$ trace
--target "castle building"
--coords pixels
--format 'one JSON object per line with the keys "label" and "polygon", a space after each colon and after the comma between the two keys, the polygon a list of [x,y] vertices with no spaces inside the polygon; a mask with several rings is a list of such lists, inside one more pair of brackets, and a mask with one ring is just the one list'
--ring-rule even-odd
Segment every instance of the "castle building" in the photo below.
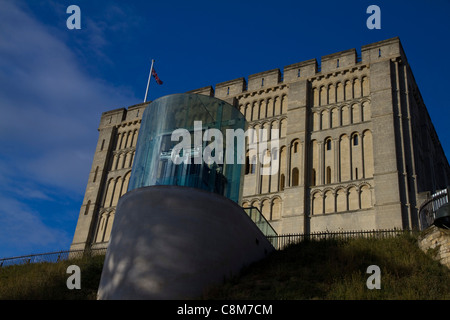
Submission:
{"label": "castle building", "polygon": [[[221,83],[188,92],[219,98],[239,109],[247,121],[249,129],[279,129],[279,150],[272,150],[274,157],[279,157],[279,170],[272,175],[260,175],[262,166],[249,151],[246,161],[240,206],[258,208],[278,234],[315,232],[320,231],[419,228],[419,208],[427,195],[450,185],[450,168],[398,37],[363,46],[359,54],[353,49],[324,56],[318,61],[313,59],[286,66],[283,70],[275,69]],[[104,112],[100,120],[98,141],[71,249],[107,246],[114,220],[115,208],[119,198],[127,192],[142,114],[148,102],[127,108]]]}

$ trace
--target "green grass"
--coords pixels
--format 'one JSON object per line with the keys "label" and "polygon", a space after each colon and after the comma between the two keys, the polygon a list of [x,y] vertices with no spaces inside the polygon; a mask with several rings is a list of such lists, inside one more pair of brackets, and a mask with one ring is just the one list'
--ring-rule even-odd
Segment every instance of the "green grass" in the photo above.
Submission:
{"label": "green grass", "polygon": [[[207,299],[256,299],[260,300],[273,299],[277,300],[290,299],[325,299],[354,300],[385,299],[389,300],[428,299],[437,300],[450,299],[450,270],[420,250],[415,237],[406,234],[394,238],[382,239],[367,239],[307,241],[291,246],[284,250],[275,252],[265,259],[246,268],[240,276],[229,280],[223,285],[211,288],[202,298]],[[369,265],[379,265],[381,272],[381,289],[367,289],[366,282],[371,275],[366,272]]]}
{"label": "green grass", "polygon": [[[0,268],[0,300],[95,300],[102,270],[105,255],[100,255],[86,258],[69,260],[56,263],[37,263],[21,265],[14,265]],[[69,290],[66,283],[72,272],[67,274],[67,268],[71,265],[76,265],[80,267],[81,278],[81,289],[75,289]]]}
{"label": "green grass", "polygon": [[[417,237],[405,234],[394,238],[380,239],[365,239],[306,241],[272,253],[265,259],[245,268],[240,275],[228,280],[222,285],[210,288],[200,299],[273,300],[324,299],[354,300],[383,299],[389,300],[426,299],[439,300],[450,299],[450,270],[431,258],[431,254],[425,254],[417,247]],[[8,299],[17,300],[25,299],[68,300],[74,299],[95,300],[103,264],[104,256],[95,256],[90,258],[52,263],[45,263],[11,266],[0,268],[0,300]],[[81,290],[69,290],[65,284],[70,274],[66,273],[67,267],[73,264],[81,268]],[[365,272],[370,265],[378,265],[381,270],[381,289],[369,290],[365,284],[370,275]]]}

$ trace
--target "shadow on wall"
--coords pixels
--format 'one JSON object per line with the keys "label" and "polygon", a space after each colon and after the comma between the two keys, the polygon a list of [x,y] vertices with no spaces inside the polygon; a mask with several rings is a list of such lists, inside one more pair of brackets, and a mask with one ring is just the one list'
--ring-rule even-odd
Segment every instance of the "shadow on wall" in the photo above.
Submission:
{"label": "shadow on wall", "polygon": [[124,195],[119,201],[98,292],[98,299],[187,299],[200,296],[206,287],[222,282],[225,278],[238,273],[244,266],[261,259],[274,249],[258,228],[235,202],[216,194],[192,188],[175,186],[152,186],[133,190]]}

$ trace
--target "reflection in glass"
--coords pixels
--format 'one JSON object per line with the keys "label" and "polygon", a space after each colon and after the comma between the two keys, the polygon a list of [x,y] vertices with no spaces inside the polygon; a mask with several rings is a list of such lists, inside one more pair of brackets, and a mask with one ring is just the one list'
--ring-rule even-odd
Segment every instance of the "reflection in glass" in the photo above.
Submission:
{"label": "reflection in glass", "polygon": [[[243,154],[245,144],[234,143],[226,140],[228,130],[246,130],[246,124],[245,119],[238,109],[219,99],[202,95],[192,94],[176,94],[159,98],[148,105],[143,114],[128,191],[141,187],[157,185],[174,185],[192,187],[210,191],[227,197],[234,201],[239,202],[241,187],[242,172],[244,161],[239,160],[238,155]],[[234,156],[233,160],[227,162],[226,153],[232,151]],[[216,135],[209,137],[207,133],[221,133],[221,139]],[[184,135],[174,135],[181,130]],[[211,161],[215,159],[223,159],[223,161]],[[231,146],[232,150],[226,150]],[[212,145],[218,146],[213,149]]]}

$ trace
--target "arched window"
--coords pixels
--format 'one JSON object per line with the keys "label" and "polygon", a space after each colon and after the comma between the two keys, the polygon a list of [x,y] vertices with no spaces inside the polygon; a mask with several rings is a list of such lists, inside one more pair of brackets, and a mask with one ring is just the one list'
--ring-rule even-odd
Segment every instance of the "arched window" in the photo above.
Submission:
{"label": "arched window", "polygon": [[353,81],[353,83],[354,97],[357,98],[361,97],[361,81],[357,78],[356,77]]}
{"label": "arched window", "polygon": [[353,146],[357,146],[359,142],[358,139],[358,135],[356,134],[354,134],[352,138]]}
{"label": "arched window", "polygon": [[271,220],[275,220],[280,218],[281,216],[281,202],[280,198],[276,198],[272,201],[271,214]]}
{"label": "arched window", "polygon": [[328,100],[329,104],[332,104],[336,102],[335,89],[334,85],[332,84],[331,83],[328,87]]}
{"label": "arched window", "polygon": [[314,107],[319,106],[319,92],[317,88],[313,88],[313,105]]}
{"label": "arched window", "polygon": [[292,186],[298,186],[299,184],[299,172],[298,168],[294,168],[292,171]]}
{"label": "arched window", "polygon": [[327,184],[331,184],[331,169],[329,165],[326,169],[326,182]]}
{"label": "arched window", "polygon": [[287,112],[287,96],[285,95],[283,95],[281,101],[281,113],[284,114]]}
{"label": "arched window", "polygon": [[261,205],[261,210],[260,210],[263,216],[268,220],[270,220],[271,216],[270,218],[271,205],[269,200],[268,199],[264,199]]}
{"label": "arched window", "polygon": [[344,99],[347,100],[353,99],[352,84],[349,80],[346,80],[344,86]]}
{"label": "arched window", "polygon": [[360,195],[361,201],[360,199],[362,209],[370,208],[372,206],[371,201],[371,192],[368,186],[366,185],[365,185],[361,187],[361,191]]}
{"label": "arched window", "polygon": [[267,101],[266,116],[267,117],[273,117],[274,113],[274,106],[273,99],[269,98]]}
{"label": "arched window", "polygon": [[251,121],[252,119],[251,120],[252,109],[249,103],[247,103],[245,107],[245,114],[244,114],[247,121]]}
{"label": "arched window", "polygon": [[111,206],[116,206],[121,195],[122,185],[122,177],[118,177],[115,182],[114,189],[113,197],[112,199]]}
{"label": "arched window", "polygon": [[128,148],[132,147],[133,139],[133,133],[132,131],[128,131],[127,137],[126,148]]}
{"label": "arched window", "polygon": [[323,200],[322,195],[318,192],[317,192],[313,194],[312,199],[312,214],[322,214],[323,212]]}
{"label": "arched window", "polygon": [[336,92],[336,102],[342,102],[344,99],[344,88],[342,83],[337,83]]}
{"label": "arched window", "polygon": [[337,108],[333,108],[331,111],[331,115],[330,119],[331,119],[330,127],[333,128],[340,126],[339,117],[339,109]]}
{"label": "arched window", "polygon": [[350,114],[349,107],[347,106],[343,106],[341,109],[341,123],[344,127],[344,125],[349,125],[350,123]]}
{"label": "arched window", "polygon": [[106,190],[104,202],[103,206],[105,207],[109,207],[111,206],[111,202],[113,195],[114,191],[114,187],[115,183],[114,179],[110,179]]}
{"label": "arched window", "polygon": [[266,104],[264,100],[261,100],[259,104],[259,116],[262,120],[262,118],[266,118]]}
{"label": "arched window", "polygon": [[258,106],[257,102],[254,102],[252,105],[252,118],[250,119],[254,120],[258,120],[259,118],[259,113],[258,115],[259,108],[259,104]]}
{"label": "arched window", "polygon": [[323,87],[320,87],[320,103],[319,101],[320,106],[326,105],[328,104],[327,93],[327,88],[325,86],[321,86]]}
{"label": "arched window", "polygon": [[359,208],[359,196],[356,188],[354,187],[350,187],[348,191],[348,202],[349,210],[358,210]]}
{"label": "arched window", "polygon": [[97,177],[99,168],[98,165],[95,170],[94,177],[93,176],[93,181],[91,182],[96,182]]}
{"label": "arched window", "polygon": [[369,81],[367,77],[363,77],[362,80],[362,96],[367,96],[369,93]]}
{"label": "arched window", "polygon": [[323,211],[326,213],[330,213],[335,212],[335,200],[332,191],[329,190],[325,192],[324,197],[325,210]]}
{"label": "arched window", "polygon": [[277,148],[273,148],[271,152],[272,156],[272,160],[278,160],[278,150]]}
{"label": "arched window", "polygon": [[313,124],[312,123],[313,128],[313,131],[316,131],[321,130],[321,114],[318,112],[313,112],[313,120],[312,118]]}
{"label": "arched window", "polygon": [[282,137],[286,137],[287,125],[287,121],[286,119],[282,119],[280,122],[280,136]]}
{"label": "arched window", "polygon": [[276,98],[275,96],[274,103],[274,115],[280,115],[282,113],[281,108],[281,97],[277,96]]}
{"label": "arched window", "polygon": [[137,129],[133,131],[132,141],[131,145],[134,146],[136,146],[137,138],[138,134],[138,130]]}
{"label": "arched window", "polygon": [[347,198],[345,190],[341,188],[342,189],[338,189],[336,193],[336,203],[337,209],[336,207],[337,212],[340,212],[347,211]]}
{"label": "arched window", "polygon": [[329,129],[330,127],[330,123],[329,123],[330,118],[328,110],[323,110],[321,113],[321,129]]}
{"label": "arched window", "polygon": [[245,173],[246,175],[250,173],[250,160],[248,155],[246,156],[245,169]]}
{"label": "arched window", "polygon": [[250,170],[251,173],[254,174],[256,169],[256,155],[253,155],[252,160],[250,166],[251,169]]}
{"label": "arched window", "polygon": [[373,161],[373,151],[372,134],[370,130],[367,130],[363,132],[362,140],[363,139],[362,145],[363,147],[363,152],[364,176],[365,178],[369,178],[373,177],[374,164]]}
{"label": "arched window", "polygon": [[91,201],[89,200],[86,205],[84,215],[88,215],[90,207]]}
{"label": "arched window", "polygon": [[332,149],[331,143],[331,139],[328,139],[326,142],[326,150],[328,151]]}

